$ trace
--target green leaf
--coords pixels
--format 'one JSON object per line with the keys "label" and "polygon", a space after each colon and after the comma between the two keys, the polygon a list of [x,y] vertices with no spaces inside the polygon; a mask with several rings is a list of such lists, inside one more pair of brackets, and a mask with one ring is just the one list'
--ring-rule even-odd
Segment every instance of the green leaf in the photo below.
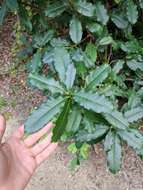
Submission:
{"label": "green leaf", "polygon": [[77,44],[80,43],[80,42],[82,38],[82,26],[80,20],[74,16],[70,22],[70,32],[69,30],[70,36],[73,42]]}
{"label": "green leaf", "polygon": [[109,17],[107,13],[107,10],[102,3],[101,5],[101,2],[98,2],[96,5],[95,9],[96,11],[97,20],[103,24],[104,25],[106,25],[109,19]]}
{"label": "green leaf", "polygon": [[137,21],[138,17],[138,13],[137,6],[132,0],[128,0],[127,5],[127,15],[128,19],[131,24],[135,24]]}
{"label": "green leaf", "polygon": [[143,71],[143,62],[141,62],[135,59],[131,59],[133,60],[127,60],[127,64],[130,69],[134,71],[136,71],[138,69],[142,71]]}
{"label": "green leaf", "polygon": [[82,116],[80,110],[75,107],[72,111],[69,116],[68,121],[66,128],[66,131],[70,132],[74,132],[74,133],[79,130],[79,127],[81,122]]}
{"label": "green leaf", "polygon": [[88,30],[92,33],[99,35],[101,35],[103,31],[103,26],[102,26],[99,24],[95,22],[90,22],[89,24],[88,22],[86,26]]}
{"label": "green leaf", "polygon": [[18,4],[17,0],[6,0],[6,4],[9,9],[13,11],[17,10],[18,8]]}
{"label": "green leaf", "polygon": [[102,125],[96,125],[95,127],[95,131],[91,133],[87,133],[86,131],[80,131],[76,136],[76,141],[79,142],[88,142],[96,140],[100,138],[106,134],[109,129],[108,126]]}
{"label": "green leaf", "polygon": [[138,121],[138,120],[143,118],[143,107],[139,106],[140,107],[132,108],[133,109],[126,111],[128,112],[124,112],[126,113],[124,114],[127,120],[131,123],[137,121]]}
{"label": "green leaf", "polygon": [[42,64],[41,61],[41,53],[39,52],[35,52],[37,53],[33,54],[32,60],[31,60],[29,64],[30,64],[30,71],[33,73],[38,73],[40,69]]}
{"label": "green leaf", "polygon": [[75,80],[76,74],[76,70],[73,64],[68,65],[68,68],[67,69],[65,82],[64,82],[68,90],[72,88]]}
{"label": "green leaf", "polygon": [[18,8],[19,12],[18,11],[19,15],[19,16],[21,24],[25,26],[25,28],[31,31],[32,31],[32,25],[28,12],[25,7],[21,4],[19,4],[19,10]]}
{"label": "green leaf", "polygon": [[102,46],[108,45],[112,43],[113,41],[112,37],[110,36],[106,37],[104,37],[99,41],[99,45]]}
{"label": "green leaf", "polygon": [[55,80],[52,78],[49,79],[43,76],[37,74],[33,74],[31,73],[28,78],[29,78],[29,81],[31,85],[40,89],[41,90],[49,90],[53,93],[63,93],[64,91],[64,89],[60,86],[59,82]]}
{"label": "green leaf", "polygon": [[139,3],[142,10],[143,8],[143,0],[139,0]]}
{"label": "green leaf", "polygon": [[4,0],[0,8],[0,25],[4,24],[3,23],[3,21],[7,11],[6,2]]}
{"label": "green leaf", "polygon": [[55,47],[54,50],[54,66],[56,71],[58,72],[60,80],[63,82],[65,81],[67,69],[69,64],[70,64],[70,56],[67,50],[63,47]]}
{"label": "green leaf", "polygon": [[102,95],[101,96],[96,93],[84,92],[85,91],[80,91],[74,94],[74,99],[75,101],[86,109],[91,110],[98,113],[104,112],[102,113],[111,112],[113,108],[113,107],[111,103]]}
{"label": "green leaf", "polygon": [[131,53],[137,53],[138,55],[138,51],[139,52],[141,48],[139,42],[136,40],[131,40],[133,41],[128,41],[124,43],[122,41],[120,48],[121,46],[121,48],[124,52]]}
{"label": "green leaf", "polygon": [[116,128],[123,129],[124,129],[128,128],[129,124],[127,120],[123,115],[121,112],[114,110],[113,111],[109,113],[105,113],[104,115],[107,121]]}
{"label": "green leaf", "polygon": [[126,141],[128,145],[132,147],[137,153],[138,154],[143,156],[143,150],[142,152],[143,148],[143,136],[138,130],[134,129],[130,129],[128,130],[122,130],[118,131],[119,136],[125,141]]}
{"label": "green leaf", "polygon": [[86,119],[87,120],[88,120],[97,124],[103,124],[108,125],[109,124],[101,114],[93,112],[94,111],[84,110],[84,116]]}
{"label": "green leaf", "polygon": [[83,52],[83,62],[84,62],[86,67],[89,68],[93,68],[95,66],[95,62],[92,61],[91,58],[88,57],[86,53],[87,52]]}
{"label": "green leaf", "polygon": [[73,143],[68,146],[68,151],[72,153],[73,154],[75,154],[78,150],[75,143]]}
{"label": "green leaf", "polygon": [[81,155],[83,159],[87,159],[88,158],[88,154],[90,146],[88,144],[84,143],[80,149],[80,155]]}
{"label": "green leaf", "polygon": [[69,166],[70,170],[74,170],[76,167],[77,166],[80,164],[78,157],[73,158],[71,161],[70,159]]}
{"label": "green leaf", "polygon": [[49,30],[43,34],[39,34],[35,36],[34,37],[34,41],[33,39],[34,43],[34,47],[38,48],[46,45],[52,38],[54,34],[54,31],[53,30]]}
{"label": "green leaf", "polygon": [[121,69],[122,71],[125,61],[123,60],[118,60],[115,64],[112,70],[113,70],[114,73],[118,74],[120,71]]}
{"label": "green leaf", "polygon": [[62,111],[59,116],[57,120],[54,128],[53,131],[52,141],[55,142],[57,142],[60,138],[64,132],[68,121],[68,118],[71,106],[71,100],[69,99],[67,99],[64,106]]}
{"label": "green leaf", "polygon": [[92,3],[87,2],[86,0],[77,0],[74,4],[75,9],[81,14],[88,17],[92,17],[94,15],[94,11],[95,9]]}
{"label": "green leaf", "polygon": [[25,123],[25,132],[29,134],[34,133],[44,127],[45,123],[46,124],[53,119],[53,117],[57,115],[60,111],[61,107],[63,107],[63,104],[65,101],[66,100],[60,97],[61,98],[52,99],[54,98],[48,100],[48,101],[42,104],[38,109],[33,111]]}
{"label": "green leaf", "polygon": [[116,26],[121,29],[123,29],[127,28],[128,24],[128,21],[125,19],[126,18],[121,15],[113,14],[111,17],[111,19]]}
{"label": "green leaf", "polygon": [[122,154],[121,143],[119,136],[114,132],[110,131],[109,132],[106,136],[104,144],[104,148],[107,156],[107,160],[108,166],[110,171],[115,174],[116,173],[120,170],[122,158]]}
{"label": "green leaf", "polygon": [[86,47],[86,48],[85,52],[88,57],[95,63],[95,62],[97,58],[97,49],[95,45],[91,43],[88,43]]}
{"label": "green leaf", "polygon": [[86,78],[86,89],[95,89],[95,87],[104,81],[108,76],[110,72],[110,68],[109,65],[105,64],[101,66],[100,66],[96,69],[90,72],[90,73]]}
{"label": "green leaf", "polygon": [[45,15],[49,17],[52,17],[53,18],[60,15],[64,12],[66,8],[65,4],[61,1],[56,1],[58,2],[55,2],[51,4],[49,4],[46,11],[45,10]]}

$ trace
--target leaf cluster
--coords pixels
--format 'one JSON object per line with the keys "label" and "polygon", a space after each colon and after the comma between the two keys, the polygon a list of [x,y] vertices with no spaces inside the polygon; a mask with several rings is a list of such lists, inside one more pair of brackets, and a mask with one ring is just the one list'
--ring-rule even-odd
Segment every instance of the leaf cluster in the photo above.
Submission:
{"label": "leaf cluster", "polygon": [[[116,173],[120,169],[122,160],[122,146],[124,141],[131,146],[142,159],[143,155],[143,135],[139,129],[139,124],[143,117],[143,31],[142,33],[143,21],[142,15],[143,3],[141,0],[129,0],[125,1],[121,0],[108,1],[100,0],[32,0],[28,1],[8,0],[4,0],[1,6],[0,12],[1,24],[7,10],[17,11],[22,29],[27,35],[29,39],[23,38],[23,44],[29,43],[33,55],[28,64],[29,72],[28,80],[30,85],[40,89],[48,96],[48,100],[41,105],[38,109],[32,112],[25,124],[25,130],[28,134],[33,133],[39,130],[49,121],[53,121],[56,125],[53,131],[53,135],[52,140],[55,142],[61,140],[73,142],[68,149],[77,157],[70,163],[74,166],[87,157],[88,146],[102,141],[104,145],[104,149],[106,153],[108,166],[112,173]],[[46,72],[44,68],[47,68]]]}

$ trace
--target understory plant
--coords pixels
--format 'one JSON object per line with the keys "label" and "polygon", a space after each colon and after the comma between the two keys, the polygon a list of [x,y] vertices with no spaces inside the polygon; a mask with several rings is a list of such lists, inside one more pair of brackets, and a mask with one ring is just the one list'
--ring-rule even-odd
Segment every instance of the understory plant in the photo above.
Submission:
{"label": "understory plant", "polygon": [[38,108],[31,113],[28,119],[25,123],[25,132],[29,134],[40,130],[47,122],[52,121],[55,123],[52,140],[54,143],[60,140],[72,142],[68,149],[75,154],[75,158],[71,162],[72,166],[77,165],[86,158],[89,146],[102,141],[107,158],[107,163],[111,172],[115,173],[120,170],[122,159],[122,149],[124,142],[131,146],[142,159],[143,157],[143,135],[140,129],[140,124],[143,117],[143,16],[143,0],[114,0],[110,1],[98,0],[39,0],[22,1],[14,0],[4,0],[0,9],[1,21],[8,10],[13,11],[17,13],[21,29],[21,46],[22,50],[18,53],[19,59],[24,59],[28,60],[27,66],[29,73],[28,81],[31,86],[38,88],[44,92],[47,96],[47,101],[42,103]]}

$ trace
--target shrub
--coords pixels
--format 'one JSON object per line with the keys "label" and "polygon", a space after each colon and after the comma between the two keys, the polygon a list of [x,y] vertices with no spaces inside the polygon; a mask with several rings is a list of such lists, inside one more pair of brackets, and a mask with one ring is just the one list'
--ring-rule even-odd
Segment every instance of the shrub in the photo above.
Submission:
{"label": "shrub", "polygon": [[[139,124],[143,116],[143,43],[143,31],[142,33],[143,21],[142,12],[143,4],[143,0],[125,0],[114,0],[110,1],[98,0],[92,0],[88,1],[84,0],[29,0],[31,1],[4,0],[0,12],[1,18],[3,18],[7,10],[13,11],[17,11],[22,28],[24,32],[23,43],[25,43],[25,49],[26,54],[33,54],[32,58],[28,65],[30,73],[28,79],[30,84],[34,87],[38,88],[47,94],[48,100],[41,105],[38,109],[32,112],[25,124],[25,132],[29,134],[39,130],[49,121],[53,121],[56,125],[53,131],[52,141],[64,140],[72,142],[68,149],[76,155],[71,163],[74,165],[79,164],[81,160],[85,159],[87,155],[88,146],[99,142],[103,142],[107,158],[108,166],[111,172],[115,173],[120,169],[122,160],[122,146],[124,141],[134,149],[139,156],[143,158],[143,136],[139,129]],[[48,72],[43,69],[48,67]]]}

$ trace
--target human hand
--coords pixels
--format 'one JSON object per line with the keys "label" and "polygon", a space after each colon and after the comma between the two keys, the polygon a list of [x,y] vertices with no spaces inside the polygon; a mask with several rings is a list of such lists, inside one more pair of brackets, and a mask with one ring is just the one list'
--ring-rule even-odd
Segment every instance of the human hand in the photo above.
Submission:
{"label": "human hand", "polygon": [[[37,167],[56,149],[57,145],[57,143],[51,143],[51,139],[52,133],[48,131],[53,127],[52,123],[47,124],[45,127],[38,132],[29,136],[25,139],[23,141],[24,131],[24,126],[22,126],[15,131],[12,135],[6,142],[2,143],[2,138],[4,134],[6,126],[5,120],[1,115],[0,118],[0,189],[3,190],[11,190],[9,189],[18,190],[22,190],[25,188],[34,172]],[[48,134],[48,137],[43,140],[39,142],[38,142],[44,134]]]}

